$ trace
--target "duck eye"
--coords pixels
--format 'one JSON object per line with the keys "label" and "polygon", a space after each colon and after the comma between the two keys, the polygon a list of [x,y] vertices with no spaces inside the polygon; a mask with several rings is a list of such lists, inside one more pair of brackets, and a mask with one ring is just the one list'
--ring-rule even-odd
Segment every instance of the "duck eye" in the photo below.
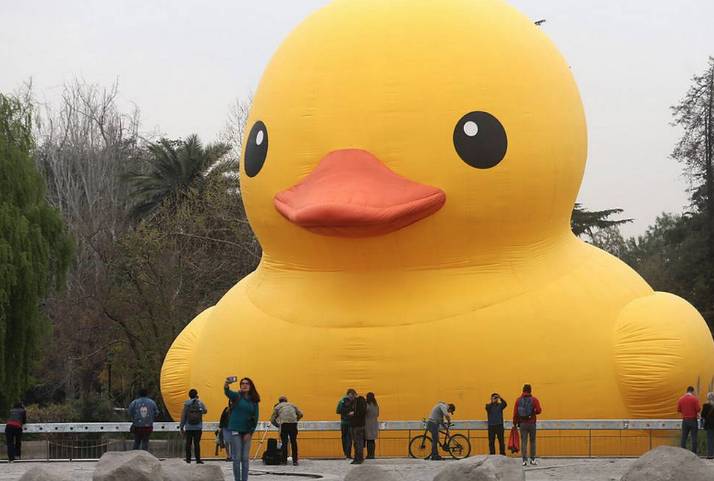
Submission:
{"label": "duck eye", "polygon": [[262,121],[257,121],[253,126],[247,138],[247,144],[245,152],[245,172],[250,177],[254,177],[259,173],[263,166],[267,156],[268,144],[268,135],[267,128]]}
{"label": "duck eye", "polygon": [[503,125],[492,115],[486,112],[475,111],[464,115],[455,126],[453,140],[456,151],[463,161],[474,168],[487,169],[496,166],[505,156],[507,149],[507,136]]}

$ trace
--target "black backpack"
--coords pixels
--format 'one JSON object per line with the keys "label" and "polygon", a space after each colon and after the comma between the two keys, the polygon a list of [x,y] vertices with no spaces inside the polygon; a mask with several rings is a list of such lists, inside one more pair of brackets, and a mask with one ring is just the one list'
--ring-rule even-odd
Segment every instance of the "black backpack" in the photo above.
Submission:
{"label": "black backpack", "polygon": [[277,465],[281,464],[282,460],[282,455],[281,450],[278,449],[276,439],[271,438],[267,440],[267,447],[265,451],[262,456],[263,463],[266,465]]}
{"label": "black backpack", "polygon": [[196,425],[201,423],[202,419],[202,410],[200,405],[199,405],[197,400],[193,400],[189,407],[187,415],[187,424],[192,425]]}

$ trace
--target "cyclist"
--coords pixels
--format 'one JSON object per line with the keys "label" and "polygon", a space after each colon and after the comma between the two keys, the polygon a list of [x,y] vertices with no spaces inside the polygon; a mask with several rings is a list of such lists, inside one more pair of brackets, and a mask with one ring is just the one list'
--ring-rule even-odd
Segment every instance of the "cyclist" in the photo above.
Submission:
{"label": "cyclist", "polygon": [[434,460],[440,460],[444,459],[438,454],[439,430],[439,427],[443,424],[451,422],[451,416],[455,411],[455,405],[452,403],[447,403],[440,400],[433,408],[427,422],[427,427],[431,434],[432,442],[432,451],[429,459]]}

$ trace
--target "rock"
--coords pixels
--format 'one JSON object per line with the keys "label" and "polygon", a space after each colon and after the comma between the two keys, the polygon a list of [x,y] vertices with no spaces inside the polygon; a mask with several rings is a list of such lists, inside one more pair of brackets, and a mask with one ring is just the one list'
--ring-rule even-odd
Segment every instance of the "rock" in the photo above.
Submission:
{"label": "rock", "polygon": [[187,464],[184,460],[172,459],[161,462],[162,477],[163,481],[224,481],[224,475],[220,466],[216,464],[204,464],[200,465],[194,464]]}
{"label": "rock", "polygon": [[393,473],[374,465],[363,465],[365,464],[356,466],[348,472],[343,481],[397,481],[397,479]]}
{"label": "rock", "polygon": [[20,481],[69,481],[70,479],[69,473],[59,470],[54,465],[51,470],[48,466],[34,466],[24,473],[20,479]]}
{"label": "rock", "polygon": [[501,456],[488,456],[486,457],[472,457],[452,463],[448,463],[444,468],[440,470],[434,478],[434,481],[525,481],[525,473],[520,463],[520,459]]}
{"label": "rock", "polygon": [[660,446],[646,453],[633,463],[629,469],[621,479],[621,481],[668,481],[672,480],[701,481],[711,481],[714,477],[714,470],[704,461],[690,451],[678,447]]}
{"label": "rock", "polygon": [[125,452],[108,452],[103,455],[98,462],[93,475],[93,481],[162,481],[161,463],[157,458],[145,451],[129,451]]}

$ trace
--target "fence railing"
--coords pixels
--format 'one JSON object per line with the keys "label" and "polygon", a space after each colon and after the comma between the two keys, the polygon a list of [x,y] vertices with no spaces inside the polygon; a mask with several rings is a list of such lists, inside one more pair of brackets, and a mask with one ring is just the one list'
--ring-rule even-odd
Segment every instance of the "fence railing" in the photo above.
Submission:
{"label": "fence railing", "polygon": [[[669,419],[632,420],[620,419],[602,420],[542,420],[538,422],[538,452],[542,456],[591,457],[617,457],[638,456],[658,445],[677,445],[682,421]],[[110,423],[56,423],[28,424],[24,426],[23,459],[96,459],[108,451],[131,450],[133,443],[129,422]],[[299,423],[301,457],[341,458],[340,423],[336,421],[305,421]],[[410,438],[424,432],[425,427],[423,421],[382,421],[380,425],[380,433],[377,442],[377,455],[383,457],[407,457]],[[150,444],[150,452],[161,458],[180,457],[184,456],[184,442],[179,433],[179,424],[172,422],[156,422]],[[452,431],[466,435],[472,443],[472,455],[488,453],[487,426],[486,421],[455,421]],[[225,452],[219,448],[215,434],[219,423],[205,422],[203,426],[202,452],[204,458],[225,457]],[[259,422],[252,446],[252,456],[265,447],[265,439],[278,437],[278,430],[266,422]],[[0,460],[5,456],[4,439],[0,437]],[[505,428],[510,429],[512,424],[506,421]]]}
{"label": "fence railing", "polygon": [[[606,419],[602,420],[544,420],[538,421],[538,430],[676,430],[681,428],[681,420],[665,419]],[[119,422],[117,423],[58,423],[26,424],[22,430],[26,433],[121,433],[130,433],[131,422]],[[380,431],[404,431],[424,429],[424,421],[382,421],[380,425]],[[298,423],[298,430],[303,431],[340,431],[340,423],[336,421],[303,421]],[[454,421],[452,430],[487,430],[488,426],[487,421],[466,420],[462,421]],[[153,428],[155,432],[179,432],[179,423],[173,422],[156,422]],[[212,432],[218,429],[218,422],[203,422],[203,432]],[[259,422],[256,431],[269,431],[276,429],[268,422]],[[505,421],[504,427],[509,430],[513,424],[509,421]],[[4,431],[4,424],[0,424],[0,430]]]}

